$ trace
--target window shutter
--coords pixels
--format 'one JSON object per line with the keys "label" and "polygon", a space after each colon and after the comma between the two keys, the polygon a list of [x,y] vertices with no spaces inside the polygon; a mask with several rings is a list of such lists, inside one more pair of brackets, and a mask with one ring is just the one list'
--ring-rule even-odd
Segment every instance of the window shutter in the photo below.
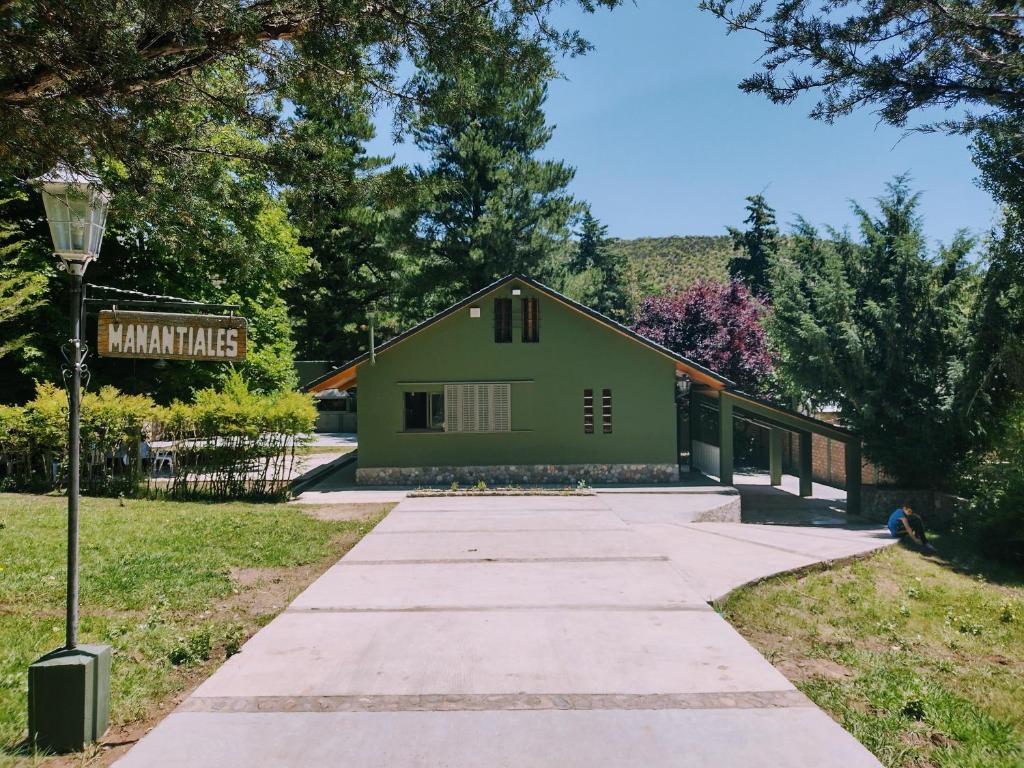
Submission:
{"label": "window shutter", "polygon": [[494,300],[495,342],[500,343],[508,343],[512,342],[512,300],[508,298],[498,298]]}
{"label": "window shutter", "polygon": [[446,431],[453,432],[457,432],[462,431],[461,422],[461,396],[460,388],[455,385],[445,385],[444,391],[445,397],[445,425]]}
{"label": "window shutter", "polygon": [[445,384],[446,430],[450,432],[503,432],[511,430],[510,400],[510,385],[506,383],[492,384]]}
{"label": "window shutter", "polygon": [[471,386],[462,385],[460,394],[461,404],[461,426],[460,431],[465,432],[475,432],[479,431],[477,418],[476,395],[476,391],[475,387]]}
{"label": "window shutter", "polygon": [[510,406],[510,384],[493,384],[492,387],[492,393],[491,397],[493,408],[492,431],[499,432],[506,432],[511,430]]}
{"label": "window shutter", "polygon": [[476,408],[477,421],[476,422],[476,431],[483,432],[489,432],[491,420],[490,405],[490,387],[487,384],[475,386]]}
{"label": "window shutter", "polygon": [[534,343],[539,341],[539,304],[537,298],[523,298],[521,301],[522,313],[522,341],[525,343]]}

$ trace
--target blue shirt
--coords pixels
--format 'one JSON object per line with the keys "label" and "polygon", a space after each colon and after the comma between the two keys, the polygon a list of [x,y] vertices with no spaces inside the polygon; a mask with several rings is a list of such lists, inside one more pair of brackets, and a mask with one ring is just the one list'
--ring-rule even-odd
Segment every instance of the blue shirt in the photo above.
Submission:
{"label": "blue shirt", "polygon": [[898,508],[890,516],[887,525],[892,536],[897,537],[906,531],[902,521],[906,515],[902,508]]}

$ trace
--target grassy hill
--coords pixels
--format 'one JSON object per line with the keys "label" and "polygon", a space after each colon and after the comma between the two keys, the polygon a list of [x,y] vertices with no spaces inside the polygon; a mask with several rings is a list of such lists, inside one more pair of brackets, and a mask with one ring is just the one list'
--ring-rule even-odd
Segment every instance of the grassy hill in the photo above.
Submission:
{"label": "grassy hill", "polygon": [[725,281],[728,275],[727,266],[733,254],[731,238],[725,235],[715,236],[677,236],[656,238],[612,239],[609,246],[626,257],[628,292],[633,306],[644,296],[670,294],[683,290],[699,278],[709,278]]}

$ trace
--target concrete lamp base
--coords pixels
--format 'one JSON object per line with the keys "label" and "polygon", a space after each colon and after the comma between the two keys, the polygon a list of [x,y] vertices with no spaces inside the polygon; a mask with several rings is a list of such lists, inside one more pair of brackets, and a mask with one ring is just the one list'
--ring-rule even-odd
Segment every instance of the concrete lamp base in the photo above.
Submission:
{"label": "concrete lamp base", "polygon": [[108,728],[111,666],[111,647],[104,645],[80,645],[72,649],[59,649],[46,654],[29,667],[28,715],[30,740],[37,748],[59,753],[82,750],[86,745],[99,739]]}

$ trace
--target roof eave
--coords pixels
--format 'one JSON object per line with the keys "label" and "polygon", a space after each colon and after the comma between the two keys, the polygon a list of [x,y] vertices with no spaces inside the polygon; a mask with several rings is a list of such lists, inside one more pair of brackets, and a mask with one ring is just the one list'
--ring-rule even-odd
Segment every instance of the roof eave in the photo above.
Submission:
{"label": "roof eave", "polygon": [[[608,326],[612,329],[676,362],[698,376],[692,377],[718,390],[734,386],[734,382],[695,362],[637,333],[623,324],[588,307],[521,273],[513,273],[494,282],[420,323],[376,347],[375,354],[379,354],[456,312],[491,292],[510,282],[519,281],[585,315]],[[304,390],[308,392],[320,391],[331,387],[336,380],[345,378],[339,375],[357,367],[370,358],[370,352],[365,352],[340,366],[336,369],[305,385]]]}

